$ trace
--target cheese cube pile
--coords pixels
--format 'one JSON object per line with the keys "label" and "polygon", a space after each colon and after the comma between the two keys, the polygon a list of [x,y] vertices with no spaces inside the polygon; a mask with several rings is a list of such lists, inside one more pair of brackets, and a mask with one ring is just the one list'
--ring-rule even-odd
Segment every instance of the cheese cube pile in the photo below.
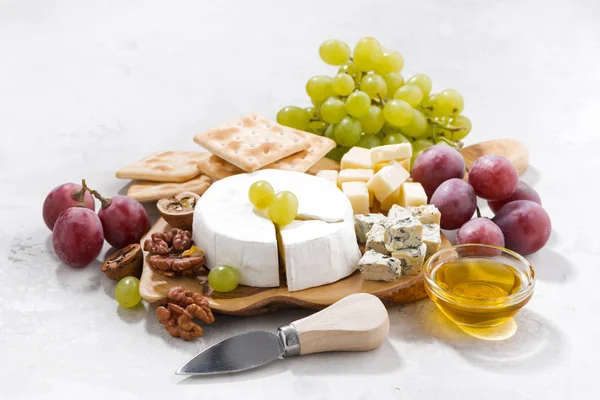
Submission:
{"label": "cheese cube pile", "polygon": [[[371,149],[356,147],[351,148],[341,159],[341,171],[337,172],[328,170],[320,171],[317,175],[330,180],[337,179],[337,185],[348,197],[352,204],[355,215],[371,212],[388,212],[395,204],[403,207],[425,205],[428,200],[424,190],[420,183],[410,181],[410,159],[412,155],[412,146],[408,143],[403,143],[376,147]],[[344,185],[353,182],[360,182],[366,184],[366,192],[362,185]],[[365,212],[365,205],[368,201],[369,211]]]}
{"label": "cheese cube pile", "polygon": [[432,255],[439,250],[441,244],[440,223],[441,214],[434,205],[424,205],[404,207],[392,204],[387,217],[377,213],[355,215],[355,229],[358,241],[365,244],[366,251],[359,263],[359,268],[365,280],[372,280],[393,281],[404,275],[417,275],[421,273],[424,262]]}

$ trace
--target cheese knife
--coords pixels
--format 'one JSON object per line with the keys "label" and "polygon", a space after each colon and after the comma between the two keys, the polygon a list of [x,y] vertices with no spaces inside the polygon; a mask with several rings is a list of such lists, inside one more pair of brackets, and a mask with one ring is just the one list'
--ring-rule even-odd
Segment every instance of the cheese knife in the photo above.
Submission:
{"label": "cheese knife", "polygon": [[277,333],[262,331],[250,332],[228,338],[209,347],[191,359],[175,372],[179,375],[207,375],[238,372],[258,367],[280,358],[330,351],[365,351],[377,348],[386,338],[389,331],[389,320],[386,308],[377,297],[364,293],[360,293],[347,296],[330,306],[314,314],[279,328]]}

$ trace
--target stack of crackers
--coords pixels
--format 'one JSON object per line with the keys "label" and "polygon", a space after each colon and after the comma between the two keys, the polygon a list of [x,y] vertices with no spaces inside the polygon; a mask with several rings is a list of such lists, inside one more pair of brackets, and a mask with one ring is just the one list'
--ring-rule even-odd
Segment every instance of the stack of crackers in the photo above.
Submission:
{"label": "stack of crackers", "polygon": [[142,180],[133,183],[126,194],[139,201],[153,201],[185,191],[189,191],[202,195],[213,182],[237,174],[264,169],[278,169],[316,174],[321,169],[340,169],[337,162],[324,158],[337,144],[331,139],[280,125],[258,114],[250,114],[218,127],[196,135],[193,140],[211,153],[201,151],[195,152],[172,151],[153,154],[117,171],[116,178]]}

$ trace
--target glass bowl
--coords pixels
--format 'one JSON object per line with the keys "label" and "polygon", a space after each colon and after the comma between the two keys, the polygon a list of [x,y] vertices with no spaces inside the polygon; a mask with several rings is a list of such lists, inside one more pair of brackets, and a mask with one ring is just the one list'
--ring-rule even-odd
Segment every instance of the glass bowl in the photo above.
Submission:
{"label": "glass bowl", "polygon": [[424,279],[426,292],[436,305],[447,317],[460,326],[471,328],[488,328],[500,325],[514,316],[532,297],[535,284],[535,276],[533,268],[524,257],[508,249],[488,245],[474,244],[465,244],[451,247],[437,252],[427,260],[424,270]]}

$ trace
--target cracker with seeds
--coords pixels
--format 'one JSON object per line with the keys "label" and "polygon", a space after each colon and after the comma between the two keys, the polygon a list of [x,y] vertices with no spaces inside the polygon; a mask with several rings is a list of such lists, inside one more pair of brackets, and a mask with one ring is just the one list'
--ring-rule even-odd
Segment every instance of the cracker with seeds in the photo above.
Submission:
{"label": "cracker with seeds", "polygon": [[129,188],[127,194],[130,197],[141,202],[151,201],[155,201],[166,197],[170,197],[182,192],[187,191],[202,195],[210,186],[212,181],[208,176],[200,175],[186,182],[178,183],[139,182],[134,182]]}
{"label": "cracker with seeds", "polygon": [[233,121],[223,126],[212,129],[206,132],[195,135],[194,141],[212,153],[247,172],[253,172],[268,165],[300,151],[307,149],[310,145],[301,131],[280,125],[275,122],[257,114],[250,114]]}
{"label": "cracker with seeds", "polygon": [[117,171],[115,177],[123,179],[135,179],[159,182],[185,182],[199,175],[197,164],[211,155],[205,152],[172,151],[155,153]]}

